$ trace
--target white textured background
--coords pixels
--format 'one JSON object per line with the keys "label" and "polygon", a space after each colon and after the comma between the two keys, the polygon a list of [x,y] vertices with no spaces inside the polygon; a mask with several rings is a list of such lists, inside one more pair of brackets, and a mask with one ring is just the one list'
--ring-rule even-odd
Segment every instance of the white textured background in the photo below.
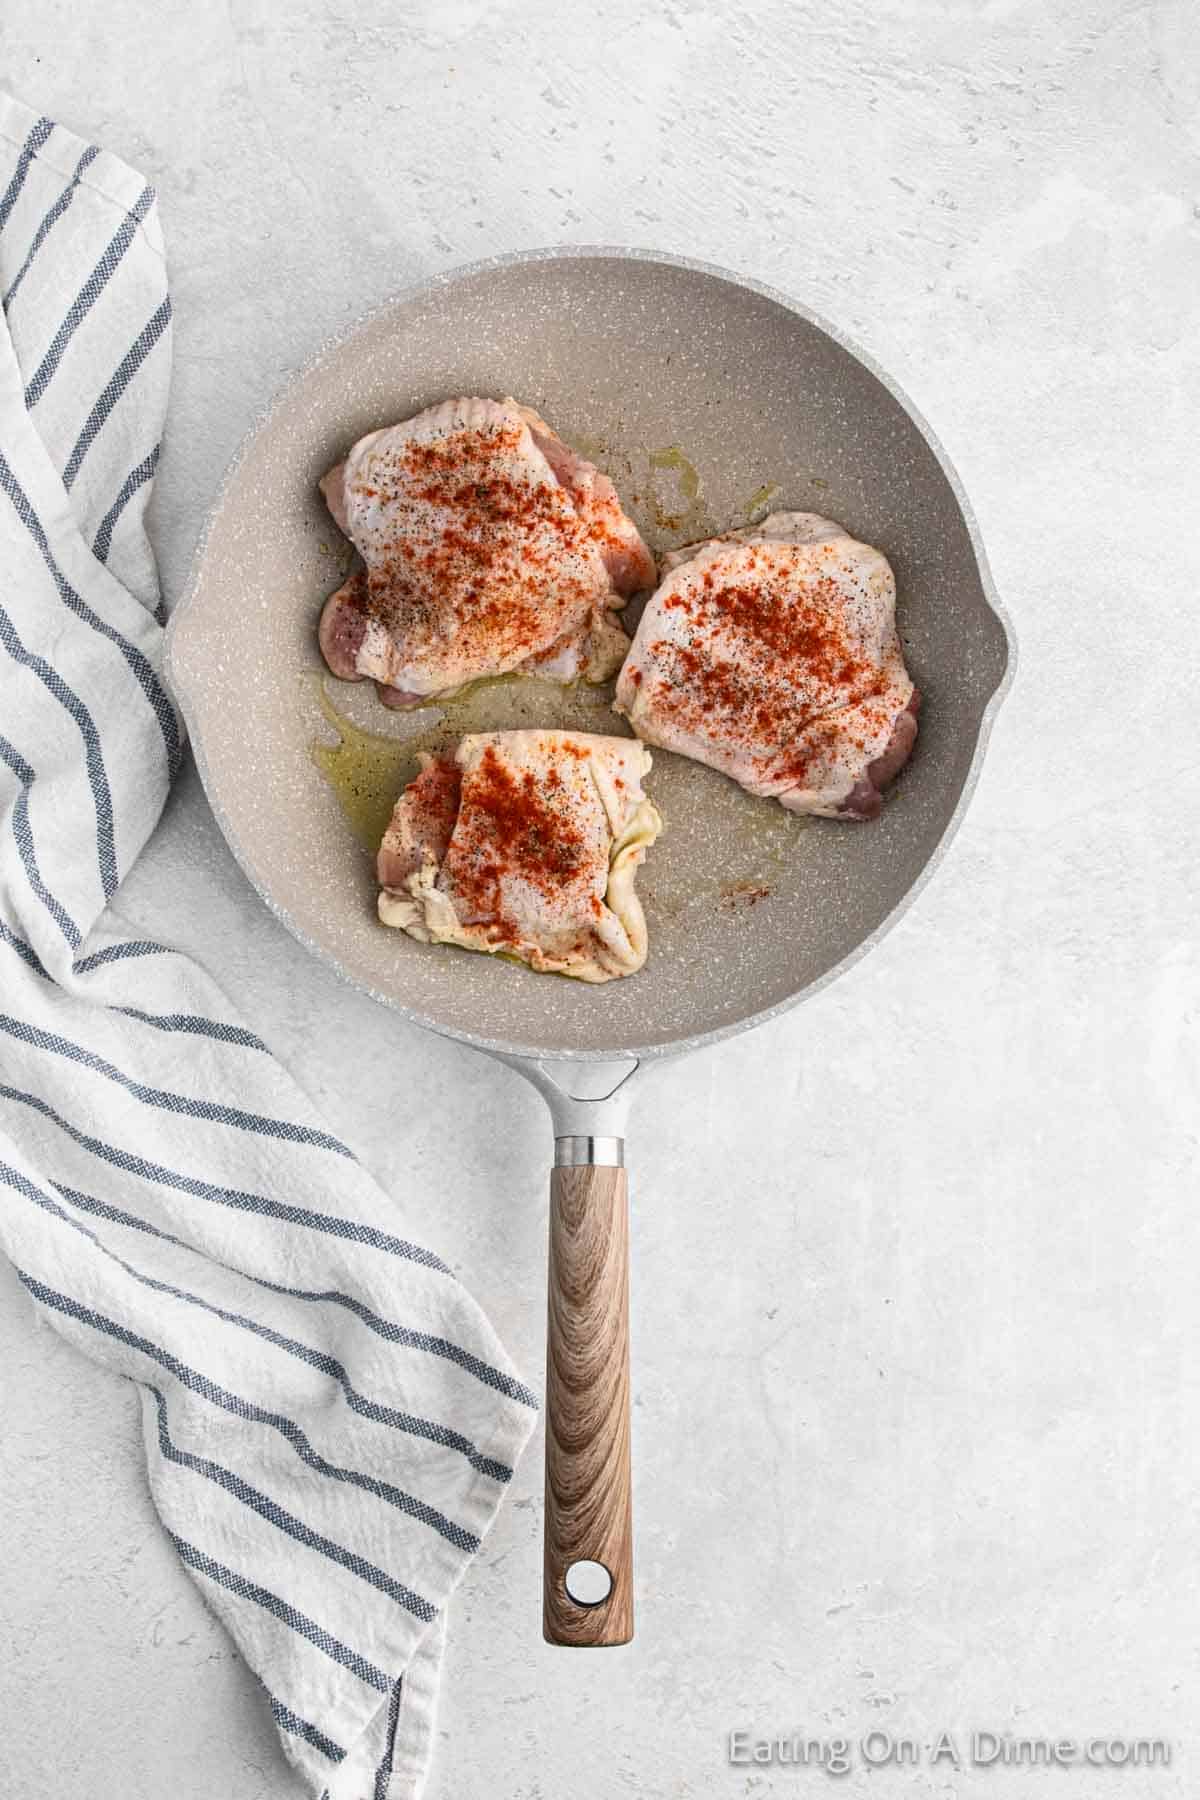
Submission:
{"label": "white textured background", "polygon": [[[447,0],[407,4],[40,0],[0,23],[0,71],[15,95],[129,159],[159,185],[176,303],[176,379],[155,519],[167,593],[177,594],[204,510],[251,416],[322,338],[411,278],[484,254],[557,241],[631,242],[704,257],[773,282],[839,322],[890,368],[939,430],[970,491],[1023,654],[974,805],[945,865],[910,916],[867,961],[788,1020],[656,1075],[633,1126],[639,1638],[630,1651],[575,1656],[540,1644],[540,1443],[454,1608],[433,1800],[676,1800],[824,1792],[824,1774],[735,1772],[723,1760],[726,1731],[970,1730],[1170,1736],[1169,1772],[856,1772],[839,1785],[850,1796],[1172,1798],[1200,1792],[1200,1507],[1197,852],[1200,847],[1198,388],[1200,353],[1200,27],[1190,0],[896,0],[878,6]],[[145,1489],[134,1396],[35,1326],[8,1270],[0,1271],[3,1463],[0,1473],[0,1777],[17,1800],[299,1800],[263,1703],[159,1533]],[[429,1238],[466,1275],[528,1373],[541,1379],[546,1126],[539,1101],[514,1077],[343,992],[282,933],[236,872],[190,774],[118,909],[137,929],[173,935],[207,960],[384,1182],[422,1196]]]}

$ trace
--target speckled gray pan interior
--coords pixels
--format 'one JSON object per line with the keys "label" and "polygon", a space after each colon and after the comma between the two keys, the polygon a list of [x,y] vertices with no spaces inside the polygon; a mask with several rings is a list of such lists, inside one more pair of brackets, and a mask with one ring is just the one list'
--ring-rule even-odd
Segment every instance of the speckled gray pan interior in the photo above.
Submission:
{"label": "speckled gray pan interior", "polygon": [[[186,716],[207,792],[236,856],[265,899],[297,935],[358,985],[428,1026],[492,1048],[554,1056],[650,1055],[736,1030],[804,996],[878,935],[932,864],[971,788],[988,722],[1011,666],[1010,640],[958,482],[925,426],[886,378],[792,301],[717,270],[662,257],[609,250],[571,250],[498,260],[437,279],[379,310],[296,377],[246,443],[217,503],[168,641],[168,673]],[[702,767],[658,751],[647,785],[667,823],[638,880],[650,924],[650,961],[638,976],[595,988],[457,950],[422,946],[376,923],[371,862],[312,756],[312,744],[334,737],[320,710],[315,626],[322,601],[338,582],[347,553],[315,490],[318,477],[361,434],[455,394],[517,395],[607,469],[656,550],[738,523],[771,507],[821,511],[886,552],[898,577],[900,634],[925,701],[917,751],[874,824],[796,820]],[[473,694],[470,725],[569,722],[599,731],[625,731],[600,693],[522,684]],[[412,720],[385,712],[370,689],[327,679],[336,710],[383,736],[429,729],[434,713]]]}

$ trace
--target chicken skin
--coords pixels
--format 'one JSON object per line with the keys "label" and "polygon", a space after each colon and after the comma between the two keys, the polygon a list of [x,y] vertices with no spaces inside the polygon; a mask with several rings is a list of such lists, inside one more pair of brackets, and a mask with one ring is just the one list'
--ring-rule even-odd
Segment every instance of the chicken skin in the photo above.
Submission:
{"label": "chicken skin", "polygon": [[330,511],[365,563],[325,604],[319,627],[320,648],[332,673],[345,680],[374,680],[385,703],[400,707],[450,695],[479,679],[519,670],[558,682],[606,680],[619,666],[629,642],[613,615],[632,593],[655,583],[655,563],[606,476],[569,448],[537,414],[513,400],[462,398],[439,404],[403,423],[366,435],[320,483]]}
{"label": "chicken skin", "polygon": [[421,940],[515,957],[532,968],[596,983],[635,973],[648,954],[645,920],[634,886],[636,872],[661,829],[661,819],[641,787],[652,757],[638,740],[549,730],[516,730],[467,735],[452,753],[421,756],[422,771],[400,795],[378,854],[379,918]]}
{"label": "chicken skin", "polygon": [[850,537],[840,525],[809,513],[777,513],[755,526],[676,551],[663,560],[664,579],[647,604],[617,684],[616,710],[628,717],[638,737],[706,764],[728,775],[754,795],[777,798],[789,811],[865,820],[880,813],[883,789],[907,760],[916,738],[920,698],[907,671],[895,624],[895,583],[889,563],[879,551]]}

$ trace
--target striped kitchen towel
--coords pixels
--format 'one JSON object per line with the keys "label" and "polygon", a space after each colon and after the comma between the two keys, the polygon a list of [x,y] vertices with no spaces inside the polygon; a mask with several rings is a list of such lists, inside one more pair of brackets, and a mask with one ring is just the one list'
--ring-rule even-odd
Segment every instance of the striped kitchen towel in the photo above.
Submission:
{"label": "striped kitchen towel", "polygon": [[337,1800],[397,1800],[418,1794],[429,1755],[445,1601],[493,1521],[536,1407],[482,1314],[444,1262],[410,1233],[403,1202],[381,1191],[203,970],[167,945],[123,934],[105,911],[156,822],[183,750],[179,721],[158,676],[162,631],[144,514],[159,451],[170,372],[170,303],[154,192],[126,164],[0,96],[0,536],[5,564],[0,596],[0,1242],[42,1316],[89,1357],[139,1384],[151,1493],[181,1560],[263,1684],[285,1751],[313,1794]]}

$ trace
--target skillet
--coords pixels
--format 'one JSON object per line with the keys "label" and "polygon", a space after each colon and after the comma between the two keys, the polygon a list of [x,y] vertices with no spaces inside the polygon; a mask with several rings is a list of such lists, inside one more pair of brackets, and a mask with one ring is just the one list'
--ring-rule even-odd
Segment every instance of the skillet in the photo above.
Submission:
{"label": "skillet", "polygon": [[[245,873],[288,929],[347,979],[413,1021],[503,1059],[537,1086],[550,1106],[555,1142],[550,1211],[543,1628],[548,1642],[574,1646],[628,1643],[634,1628],[629,1435],[627,1113],[638,1069],[766,1021],[816,991],[873,945],[924,885],[961,817],[978,774],[991,719],[1010,682],[1015,648],[964,492],[932,432],[896,386],[832,327],[777,291],[706,265],[647,251],[568,247],[502,257],[440,275],[404,292],[326,348],[293,379],[244,443],[212,511],[167,637],[167,668],[215,815]],[[567,440],[606,468],[656,553],[778,509],[819,511],[886,552],[897,577],[899,625],[909,666],[924,699],[917,750],[872,824],[796,819],[699,765],[657,750],[648,787],[668,827],[638,877],[650,931],[650,962],[637,976],[595,988],[384,931],[375,919],[372,863],[346,783],[328,779],[355,745],[395,772],[414,749],[492,725],[544,724],[624,733],[603,692],[522,682],[485,684],[463,703],[410,716],[384,713],[370,687],[323,682],[314,629],[323,599],[343,578],[345,549],[317,494],[317,479],[359,436],[454,394],[513,395],[535,407]]]}

